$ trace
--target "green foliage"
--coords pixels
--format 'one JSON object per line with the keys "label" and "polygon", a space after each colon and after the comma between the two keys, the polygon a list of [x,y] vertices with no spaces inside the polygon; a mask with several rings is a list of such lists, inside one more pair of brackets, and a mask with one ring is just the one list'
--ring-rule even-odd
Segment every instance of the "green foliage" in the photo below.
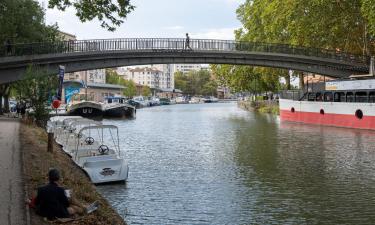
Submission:
{"label": "green foliage", "polygon": [[30,103],[31,107],[33,110],[32,116],[33,115],[38,125],[44,125],[48,119],[48,115],[50,111],[47,104],[48,100],[54,95],[56,95],[56,91],[58,87],[58,77],[55,75],[48,75],[46,72],[30,68],[26,71],[25,78],[12,84],[15,93],[18,99]]}
{"label": "green foliage", "polygon": [[151,89],[147,86],[143,86],[142,89],[142,96],[147,96],[145,97],[150,96],[151,96]]}
{"label": "green foliage", "polygon": [[372,47],[375,48],[374,44],[375,40],[375,0],[362,0],[362,13],[366,19],[368,24],[368,30],[370,34],[368,35],[370,40],[372,40]]}
{"label": "green foliage", "polygon": [[[237,16],[244,27],[235,31],[237,41],[243,41],[269,43],[280,43],[296,45],[308,47],[328,49],[367,55],[375,53],[375,0],[354,0],[350,1],[314,0],[246,0],[237,10]],[[241,66],[216,65],[212,67],[219,80],[233,89],[239,91],[274,91],[281,87],[278,77],[284,77],[287,83],[285,88],[290,89],[290,76],[287,70],[283,70],[271,68],[261,68]],[[298,70],[293,76],[300,76]]]}
{"label": "green foliage", "polygon": [[99,1],[85,0],[49,0],[48,8],[55,8],[55,7],[59,10],[64,11],[68,7],[74,7],[76,10],[76,15],[82,22],[91,21],[94,19],[98,19],[101,23],[102,27],[110,31],[113,31],[119,26],[123,23],[123,19],[125,19],[130,12],[134,10],[134,6],[130,4],[130,0],[103,0]]}
{"label": "green foliage", "polygon": [[106,83],[113,84],[121,85],[125,87],[125,88],[123,91],[123,95],[131,98],[136,95],[136,84],[131,80],[126,80],[119,76],[116,71],[109,69],[107,69],[106,72]]}
{"label": "green foliage", "polygon": [[231,87],[232,91],[239,92],[246,91],[253,92],[276,91],[280,89],[279,77],[288,75],[288,71],[280,69],[270,69],[257,67],[245,66],[221,65],[211,65],[211,69],[217,78],[220,85],[225,86]]}
{"label": "green foliage", "polygon": [[176,72],[175,75],[175,88],[178,89],[182,90],[184,93],[192,96],[197,95],[216,95],[217,83],[216,81],[211,78],[211,73],[205,70],[201,70],[199,71],[190,71],[189,73],[185,74],[181,72]]}
{"label": "green foliage", "polygon": [[47,26],[44,22],[44,18],[45,14],[42,8],[37,1],[33,0],[2,0],[0,3],[0,43],[1,45],[7,41],[9,41],[12,43],[25,43],[46,41],[50,41],[55,40],[57,32],[57,25]]}
{"label": "green foliage", "polygon": [[137,92],[136,85],[134,82],[135,81],[129,80],[125,80],[125,85],[126,89],[125,87],[123,94],[128,97],[131,98],[135,96]]}

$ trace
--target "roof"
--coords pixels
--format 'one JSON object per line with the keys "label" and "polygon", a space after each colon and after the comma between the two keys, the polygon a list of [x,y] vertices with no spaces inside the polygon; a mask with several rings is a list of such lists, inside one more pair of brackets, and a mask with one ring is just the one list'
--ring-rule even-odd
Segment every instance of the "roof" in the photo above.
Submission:
{"label": "roof", "polygon": [[115,89],[125,89],[125,87],[121,85],[110,84],[98,83],[88,83],[87,86],[93,88],[100,88]]}

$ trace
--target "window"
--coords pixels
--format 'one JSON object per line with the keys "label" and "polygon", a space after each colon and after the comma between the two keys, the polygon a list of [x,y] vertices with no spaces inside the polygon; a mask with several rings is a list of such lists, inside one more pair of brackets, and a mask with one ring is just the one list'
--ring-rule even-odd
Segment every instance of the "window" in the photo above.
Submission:
{"label": "window", "polygon": [[333,100],[333,96],[332,92],[327,92],[325,93],[324,94],[324,101],[329,102]]}
{"label": "window", "polygon": [[369,95],[369,101],[370,103],[374,103],[375,101],[375,92],[370,92]]}
{"label": "window", "polygon": [[338,92],[334,93],[334,102],[345,102],[345,93],[343,92]]}
{"label": "window", "polygon": [[356,92],[355,95],[355,101],[358,102],[367,102],[368,98],[367,100],[367,92]]}
{"label": "window", "polygon": [[354,96],[353,92],[347,92],[346,95],[346,102],[354,102]]}

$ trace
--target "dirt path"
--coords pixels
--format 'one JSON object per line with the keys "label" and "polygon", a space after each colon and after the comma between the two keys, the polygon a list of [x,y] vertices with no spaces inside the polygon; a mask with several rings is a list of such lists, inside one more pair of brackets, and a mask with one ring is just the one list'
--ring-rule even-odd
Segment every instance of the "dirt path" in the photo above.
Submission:
{"label": "dirt path", "polygon": [[24,192],[23,186],[21,164],[22,166],[19,139],[19,121],[15,119],[0,118],[0,203],[0,220],[2,225],[22,225],[26,224],[25,215]]}

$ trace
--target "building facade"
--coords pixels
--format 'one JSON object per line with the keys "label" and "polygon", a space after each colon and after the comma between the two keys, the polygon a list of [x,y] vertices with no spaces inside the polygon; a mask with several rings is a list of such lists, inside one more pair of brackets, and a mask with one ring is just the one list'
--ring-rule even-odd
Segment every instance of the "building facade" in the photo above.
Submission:
{"label": "building facade", "polygon": [[167,65],[162,65],[162,67],[148,67],[150,66],[142,67],[138,67],[134,68],[128,67],[122,67],[117,69],[117,73],[125,79],[134,81],[137,85],[141,85],[156,89],[159,88],[174,88],[174,80],[172,75],[170,71],[166,72],[163,72],[165,66],[167,71]]}
{"label": "building facade", "polygon": [[170,65],[172,66],[172,70],[173,74],[177,72],[187,73],[191,71],[200,71],[202,69],[202,65],[200,64],[172,64],[174,65]]}

